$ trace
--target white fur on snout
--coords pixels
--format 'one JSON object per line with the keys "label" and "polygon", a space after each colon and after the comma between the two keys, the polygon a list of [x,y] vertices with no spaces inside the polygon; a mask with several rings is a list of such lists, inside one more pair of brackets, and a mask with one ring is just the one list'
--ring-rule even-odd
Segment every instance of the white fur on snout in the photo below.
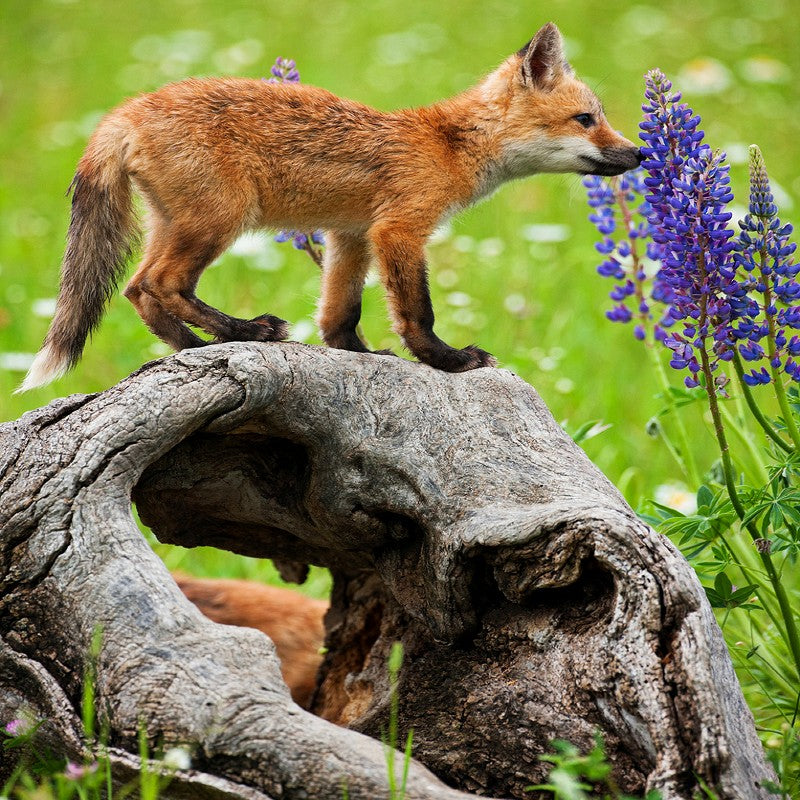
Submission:
{"label": "white fur on snout", "polygon": [[511,142],[503,148],[503,162],[508,178],[517,178],[543,172],[554,173],[580,172],[586,168],[585,157],[599,162],[604,160],[601,150],[584,138],[577,136],[564,136],[556,137],[542,136],[532,140]]}

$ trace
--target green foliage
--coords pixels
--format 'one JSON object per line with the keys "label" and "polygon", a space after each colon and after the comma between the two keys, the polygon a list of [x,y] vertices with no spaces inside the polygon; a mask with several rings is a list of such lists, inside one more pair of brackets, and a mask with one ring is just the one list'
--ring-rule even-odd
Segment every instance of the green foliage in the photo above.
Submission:
{"label": "green foliage", "polygon": [[[526,791],[545,791],[552,792],[554,800],[588,800],[592,798],[603,798],[603,800],[635,800],[635,798],[620,792],[611,775],[611,766],[606,759],[603,737],[598,732],[595,736],[595,745],[588,753],[582,754],[576,746],[564,740],[554,740],[551,744],[556,753],[549,755],[541,755],[540,760],[553,764],[546,783],[526,787]],[[643,800],[660,800],[660,793],[651,790]]]}
{"label": "green foliage", "polygon": [[[797,633],[800,574],[797,557],[800,546],[800,489],[797,449],[786,441],[784,418],[772,419],[765,413],[752,413],[752,405],[771,407],[767,388],[751,403],[743,402],[744,384],[740,382],[738,395],[722,398],[711,420],[716,439],[726,444],[720,459],[708,463],[705,478],[696,491],[695,508],[686,513],[651,500],[641,508],[641,518],[673,539],[696,569],[712,607],[716,609],[739,679],[780,780],[775,790],[784,797],[794,797],[800,783],[800,761],[795,757],[800,747],[800,663]],[[675,405],[665,407],[660,414],[666,421],[659,434],[664,438],[680,426]],[[797,393],[790,390],[790,414],[798,415]],[[695,404],[684,404],[679,413],[695,413]],[[673,445],[680,464],[681,449]],[[737,443],[738,447],[728,447],[728,439]]]}
{"label": "green foliage", "polygon": [[134,796],[143,800],[157,800],[177,769],[187,769],[190,765],[188,749],[176,746],[165,752],[151,753],[146,732],[142,726],[139,733],[140,769],[138,779],[119,787],[113,786],[111,765],[106,746],[108,737],[105,729],[96,737],[97,717],[95,686],[98,660],[102,649],[102,630],[99,625],[94,631],[86,661],[81,700],[81,708],[85,749],[83,763],[76,763],[37,744],[37,733],[46,720],[36,720],[26,709],[20,709],[17,718],[6,723],[0,734],[3,750],[16,760],[15,770],[0,791],[0,799],[31,800],[121,800]]}
{"label": "green foliage", "polygon": [[398,784],[395,768],[395,760],[399,738],[399,675],[403,660],[403,645],[399,642],[394,642],[387,662],[389,682],[391,696],[390,705],[389,730],[387,735],[382,736],[389,780],[389,800],[404,800],[405,796],[408,773],[412,756],[413,736],[413,729],[409,729],[405,743],[402,773]]}
{"label": "green foliage", "polygon": [[[332,0],[324,8],[308,0],[293,3],[207,0],[160,4],[144,13],[131,0],[82,2],[8,0],[3,6],[0,124],[0,354],[33,353],[40,345],[49,320],[38,302],[55,296],[69,210],[64,193],[88,137],[99,116],[126,97],[190,75],[267,75],[276,55],[292,56],[301,68],[302,80],[385,109],[429,103],[464,89],[521,46],[549,18],[563,29],[574,68],[601,94],[612,125],[636,139],[642,74],[656,63],[673,76],[691,75],[706,90],[695,106],[707,121],[708,137],[724,143],[731,156],[755,138],[769,155],[778,182],[795,195],[794,147],[800,89],[789,77],[797,54],[789,6],[712,0],[689,7],[677,0],[633,5],[617,0],[598,7],[587,0],[559,1],[545,10],[535,4],[465,0],[354,3]],[[432,292],[439,335],[456,346],[476,341],[537,387],[558,420],[600,419],[621,435],[605,435],[581,442],[595,462],[615,483],[634,465],[638,470],[628,481],[628,499],[635,503],[671,474],[670,456],[647,437],[643,426],[656,410],[640,345],[629,336],[614,343],[615,357],[608,357],[608,331],[599,299],[606,289],[593,268],[593,234],[585,223],[580,180],[575,176],[543,175],[507,186],[488,201],[459,215],[430,248]],[[201,279],[199,295],[227,312],[248,318],[268,310],[301,326],[302,337],[318,343],[312,319],[319,283],[318,270],[303,253],[268,243],[255,253],[227,253]],[[0,356],[0,419],[11,419],[60,395],[104,389],[165,351],[140,321],[127,300],[117,294],[77,369],[55,385],[21,396],[11,396],[23,373]],[[375,347],[399,348],[388,321],[381,288],[370,281],[364,303],[364,331]],[[702,425],[689,424],[697,451],[703,451]],[[733,166],[734,181],[745,172],[742,163]],[[224,563],[217,574],[235,569]]]}

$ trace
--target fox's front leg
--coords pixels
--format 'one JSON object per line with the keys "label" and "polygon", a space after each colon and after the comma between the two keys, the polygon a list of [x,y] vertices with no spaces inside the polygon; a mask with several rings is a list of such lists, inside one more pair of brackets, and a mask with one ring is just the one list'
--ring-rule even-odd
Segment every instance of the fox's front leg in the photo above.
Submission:
{"label": "fox's front leg", "polygon": [[396,225],[374,225],[369,235],[387,293],[389,309],[395,322],[395,328],[406,346],[420,361],[444,371],[461,372],[481,367],[493,366],[497,363],[492,355],[473,345],[460,349],[451,348],[433,332],[434,315],[429,292],[424,246],[427,237]]}

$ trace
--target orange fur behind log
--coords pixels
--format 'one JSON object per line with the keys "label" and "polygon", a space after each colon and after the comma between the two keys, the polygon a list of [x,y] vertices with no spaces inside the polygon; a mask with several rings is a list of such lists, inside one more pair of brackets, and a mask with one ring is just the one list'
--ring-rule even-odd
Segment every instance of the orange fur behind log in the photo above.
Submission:
{"label": "orange fur behind log", "polygon": [[324,640],[323,617],[329,605],[325,602],[312,599],[294,591],[243,580],[223,579],[205,579],[176,574],[174,578],[185,595],[206,616],[218,623],[254,628],[262,631],[274,642],[281,665],[282,674],[294,700],[303,707],[307,707],[316,685],[317,670],[322,660],[321,650]]}

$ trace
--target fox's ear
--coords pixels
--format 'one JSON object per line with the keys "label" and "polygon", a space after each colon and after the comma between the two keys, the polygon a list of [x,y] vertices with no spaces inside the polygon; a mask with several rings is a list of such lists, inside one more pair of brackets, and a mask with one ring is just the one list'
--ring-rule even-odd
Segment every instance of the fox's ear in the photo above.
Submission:
{"label": "fox's ear", "polygon": [[541,28],[530,42],[523,47],[518,53],[522,58],[521,71],[523,82],[544,90],[549,89],[561,76],[572,74],[572,69],[565,57],[563,40],[560,31],[554,23],[550,22]]}

